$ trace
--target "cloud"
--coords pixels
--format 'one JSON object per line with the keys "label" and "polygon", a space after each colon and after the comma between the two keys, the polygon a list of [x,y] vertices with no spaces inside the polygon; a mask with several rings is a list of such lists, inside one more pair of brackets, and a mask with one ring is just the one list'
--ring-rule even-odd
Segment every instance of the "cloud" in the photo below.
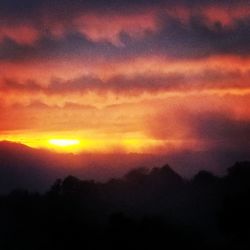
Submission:
{"label": "cloud", "polygon": [[[95,139],[105,139],[126,137],[160,141],[159,147],[155,147],[154,152],[177,152],[173,159],[183,159],[182,165],[192,157],[184,150],[206,150],[210,158],[214,154],[217,159],[226,159],[226,150],[236,157],[245,155],[249,146],[249,128],[250,58],[250,8],[249,1],[239,0],[127,0],[94,0],[90,1],[74,0],[1,0],[0,5],[0,118],[0,130],[14,132],[24,130],[29,134],[39,131],[70,131],[72,134],[80,130],[84,138],[88,134]],[[207,159],[205,152],[199,159]]]}
{"label": "cloud", "polygon": [[167,25],[165,31],[160,34],[158,38],[158,43],[161,43],[161,47],[165,49],[166,53],[175,57],[203,57],[215,54],[233,54],[244,55],[249,54],[250,49],[249,44],[249,26],[249,18],[237,20],[233,27],[228,28],[222,26],[220,22],[214,22],[213,26],[211,27],[206,24],[206,20],[201,17],[197,16],[192,18],[186,27],[179,21],[173,19],[172,23]]}
{"label": "cloud", "polygon": [[[156,28],[157,22],[156,13],[148,9],[143,9],[137,12],[132,11],[116,12],[111,10],[106,12],[101,11],[97,9],[88,10],[78,2],[71,3],[61,2],[56,6],[57,3],[51,4],[45,2],[39,6],[39,4],[30,10],[31,14],[28,12],[18,15],[19,11],[14,8],[9,8],[6,13],[2,13],[3,21],[0,26],[0,42],[4,42],[4,39],[9,39],[18,44],[23,45],[35,43],[39,39],[44,39],[44,37],[48,36],[54,39],[64,38],[73,33],[78,33],[83,35],[88,40],[95,42],[108,42],[116,46],[121,46],[120,34],[125,33],[134,38],[142,38],[147,32],[154,31]],[[79,8],[74,8],[80,4]],[[16,12],[16,16],[12,15]]]}
{"label": "cloud", "polygon": [[200,72],[188,72],[184,73],[180,72],[153,74],[137,74],[129,76],[125,74],[121,75],[116,75],[104,80],[95,75],[86,75],[70,80],[65,80],[55,79],[45,86],[31,80],[23,83],[13,80],[4,80],[0,86],[0,91],[3,92],[26,93],[30,94],[35,93],[43,93],[47,95],[64,95],[78,93],[84,94],[93,93],[100,95],[110,93],[121,95],[137,96],[146,93],[151,94],[169,92],[177,92],[181,93],[187,91],[207,91],[220,90],[229,92],[233,89],[241,91],[249,91],[249,85],[248,80],[250,76],[250,71],[241,72],[240,70],[227,70],[223,71],[215,70],[204,70]]}
{"label": "cloud", "polygon": [[83,34],[89,39],[94,42],[108,41],[117,46],[123,46],[121,38],[121,34],[124,33],[133,38],[138,38],[142,39],[148,32],[154,32],[157,28],[157,23],[156,18],[154,13],[149,12],[147,13],[141,13],[124,16],[122,15],[99,15],[84,15],[79,17],[74,20],[74,26],[79,32]]}
{"label": "cloud", "polygon": [[68,0],[60,1],[33,1],[27,0],[20,2],[13,0],[8,2],[4,1],[0,3],[0,12],[2,19],[0,27],[0,59],[10,61],[23,60],[34,60],[34,58],[45,58],[58,57],[62,59],[77,56],[92,57],[96,60],[96,55],[107,58],[113,57],[122,58],[129,56],[135,57],[150,54],[156,54],[180,59],[187,58],[197,58],[220,54],[249,55],[249,30],[250,7],[247,1],[230,1],[230,5],[225,1],[182,1],[117,1],[95,1],[91,3],[78,0],[73,2]]}
{"label": "cloud", "polygon": [[181,141],[185,146],[185,143],[189,144],[189,150],[199,151],[238,152],[249,152],[250,146],[250,117],[245,117],[237,118],[238,114],[234,114],[232,110],[228,111],[223,110],[217,111],[216,108],[211,107],[210,110],[205,110],[200,107],[200,111],[196,112],[189,110],[183,106],[170,109],[152,117],[148,127],[150,135],[160,139],[166,138],[167,139],[176,139]]}
{"label": "cloud", "polygon": [[83,57],[84,55],[85,60],[92,59],[96,59],[99,55],[99,57],[107,55],[105,51],[110,49],[112,45],[104,43],[96,44],[86,39],[87,38],[77,33],[73,33],[66,36],[62,39],[55,39],[51,36],[47,35],[39,39],[34,45],[22,44],[19,43],[10,39],[5,38],[0,47],[0,61],[16,62],[37,61],[48,61],[52,59],[56,60],[77,57]]}
{"label": "cloud", "polygon": [[31,45],[39,39],[38,31],[33,27],[20,25],[21,26],[7,27],[3,27],[5,26],[0,27],[0,41],[2,41],[5,39],[9,39],[14,41],[18,43],[19,44],[27,45]]}
{"label": "cloud", "polygon": [[244,119],[245,120],[232,118],[229,114],[213,113],[207,113],[201,114],[193,119],[191,118],[193,125],[193,130],[197,137],[203,140],[209,141],[213,147],[217,148],[217,147],[226,149],[235,148],[239,150],[239,151],[243,151],[250,148],[250,120]]}

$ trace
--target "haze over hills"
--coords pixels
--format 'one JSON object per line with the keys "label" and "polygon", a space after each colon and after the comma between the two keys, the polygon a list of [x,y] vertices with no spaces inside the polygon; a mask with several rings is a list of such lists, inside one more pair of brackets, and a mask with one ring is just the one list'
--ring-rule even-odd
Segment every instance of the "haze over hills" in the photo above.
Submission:
{"label": "haze over hills", "polygon": [[156,162],[157,163],[162,164],[164,158],[151,155],[129,154],[89,154],[85,153],[81,154],[63,153],[58,153],[42,149],[36,149],[28,147],[22,144],[4,141],[0,143],[0,188],[1,192],[9,191],[14,188],[26,188],[30,190],[45,190],[58,178],[62,178],[68,175],[74,175],[80,178],[94,179],[99,180],[106,180],[110,178],[124,175],[129,169],[141,166],[149,166]]}
{"label": "haze over hills", "polygon": [[62,153],[56,153],[48,150],[31,148],[22,144],[5,141],[0,142],[0,192],[5,193],[17,188],[22,188],[35,191],[46,191],[52,183],[58,178],[64,178],[69,175],[84,179],[92,179],[103,182],[113,178],[124,176],[129,170],[140,167],[152,168],[158,166],[162,166],[168,163],[176,172],[188,179],[201,170],[208,170],[220,175],[224,173],[227,167],[231,165],[236,161],[242,159],[247,160],[247,154],[242,154],[241,158],[236,154],[230,154],[230,152],[225,152],[224,155],[219,152],[181,152],[173,154],[162,155],[126,153],[102,154],[78,153],[80,154]]}

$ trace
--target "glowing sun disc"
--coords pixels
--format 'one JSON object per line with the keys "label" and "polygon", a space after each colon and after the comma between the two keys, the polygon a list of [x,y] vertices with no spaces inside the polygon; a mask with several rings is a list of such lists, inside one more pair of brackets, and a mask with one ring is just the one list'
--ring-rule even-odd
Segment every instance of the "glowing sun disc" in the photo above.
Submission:
{"label": "glowing sun disc", "polygon": [[51,139],[47,142],[49,142],[49,144],[60,147],[65,147],[74,146],[80,144],[80,141],[75,139],[76,140],[66,139]]}

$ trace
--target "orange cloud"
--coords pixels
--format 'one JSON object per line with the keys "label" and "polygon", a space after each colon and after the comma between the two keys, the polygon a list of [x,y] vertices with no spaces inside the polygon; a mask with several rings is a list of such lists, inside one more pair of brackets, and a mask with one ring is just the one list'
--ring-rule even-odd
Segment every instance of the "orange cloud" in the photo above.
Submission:
{"label": "orange cloud", "polygon": [[91,40],[95,42],[105,41],[109,41],[115,45],[120,46],[123,44],[121,40],[120,36],[123,32],[134,38],[140,38],[144,36],[148,32],[153,32],[158,29],[157,24],[157,20],[155,11],[150,11],[150,12],[134,14],[126,15],[118,15],[108,14],[99,16],[91,14],[86,14],[76,18],[73,22],[76,29],[85,35]]}
{"label": "orange cloud", "polygon": [[204,18],[207,24],[212,27],[218,21],[222,26],[227,27],[232,27],[236,21],[242,20],[249,17],[250,13],[250,9],[249,5],[244,6],[240,5],[237,5],[233,7],[229,5],[225,6],[219,4],[214,4],[202,6],[197,6],[193,7],[184,5],[171,6],[167,6],[165,10],[167,15],[173,18],[178,19],[184,24],[188,23],[192,17],[199,17]]}
{"label": "orange cloud", "polygon": [[7,38],[12,40],[19,44],[27,45],[31,45],[39,39],[40,35],[39,36],[39,31],[33,27],[29,25],[25,25],[21,24],[20,25],[14,26],[1,26],[0,24],[0,42]]}
{"label": "orange cloud", "polygon": [[98,108],[102,108],[109,105],[150,100],[157,98],[168,98],[171,96],[180,96],[204,94],[206,96],[214,96],[219,97],[227,95],[240,96],[247,96],[250,91],[249,83],[250,66],[250,62],[249,58],[232,57],[212,57],[204,59],[194,60],[174,60],[158,57],[149,56],[144,58],[138,58],[134,60],[127,60],[115,62],[93,62],[89,64],[83,61],[75,60],[68,62],[52,60],[54,61],[27,63],[1,63],[0,72],[2,79],[0,79],[0,96],[2,103],[8,106],[16,104],[28,105],[37,101],[52,106],[57,106],[62,107],[69,103],[73,103],[81,105],[90,105]]}
{"label": "orange cloud", "polygon": [[7,38],[12,40],[21,45],[31,45],[43,37],[48,31],[55,39],[61,39],[73,30],[81,33],[94,42],[99,42],[103,41],[110,42],[117,46],[121,46],[122,42],[120,38],[121,33],[125,33],[130,36],[137,39],[142,38],[149,32],[155,32],[158,28],[156,11],[145,11],[147,12],[124,15],[117,15],[112,13],[104,14],[100,16],[94,13],[90,14],[86,13],[75,17],[71,20],[66,21],[64,20],[51,20],[51,18],[44,17],[40,20],[41,24],[40,26],[29,25],[20,23],[12,26],[0,25],[0,42]]}
{"label": "orange cloud", "polygon": [[202,10],[202,13],[207,20],[210,25],[216,23],[214,22],[219,22],[224,26],[231,27],[233,26],[235,21],[241,20],[245,18],[248,18],[250,14],[250,7],[248,6],[236,6],[233,8],[228,8],[217,6],[208,6]]}

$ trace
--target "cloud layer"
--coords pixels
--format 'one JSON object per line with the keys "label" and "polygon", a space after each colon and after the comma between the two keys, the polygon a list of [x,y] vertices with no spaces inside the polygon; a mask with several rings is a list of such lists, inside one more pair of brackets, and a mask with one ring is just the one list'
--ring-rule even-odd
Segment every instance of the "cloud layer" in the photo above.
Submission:
{"label": "cloud layer", "polygon": [[250,8],[249,1],[231,1],[161,0],[95,1],[43,0],[6,1],[2,0],[0,5],[0,115],[2,120],[0,124],[1,139],[17,140],[33,146],[40,143],[39,139],[54,135],[84,138],[87,146],[100,145],[110,151],[124,151],[155,153],[173,153],[192,151],[217,152],[245,152],[248,147],[250,114],[249,109],[250,81]]}

